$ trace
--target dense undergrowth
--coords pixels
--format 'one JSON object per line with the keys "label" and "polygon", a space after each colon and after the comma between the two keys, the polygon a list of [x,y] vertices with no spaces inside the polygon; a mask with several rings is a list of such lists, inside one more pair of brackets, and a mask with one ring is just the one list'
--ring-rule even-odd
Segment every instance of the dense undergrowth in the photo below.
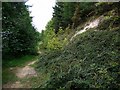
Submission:
{"label": "dense undergrowth", "polygon": [[[67,88],[71,89],[78,88],[120,88],[120,62],[119,58],[120,58],[119,50],[120,36],[119,17],[109,18],[105,19],[107,18],[105,16],[103,23],[100,23],[98,27],[98,28],[91,29],[88,31],[81,34],[77,36],[66,46],[65,46],[63,50],[56,51],[52,52],[48,52],[40,56],[40,60],[37,67],[41,72],[41,70],[47,72],[45,73],[50,73],[50,79],[48,80],[41,86],[39,87],[51,88],[62,89]],[[106,22],[108,26],[106,28]],[[111,24],[112,22],[112,26]]]}

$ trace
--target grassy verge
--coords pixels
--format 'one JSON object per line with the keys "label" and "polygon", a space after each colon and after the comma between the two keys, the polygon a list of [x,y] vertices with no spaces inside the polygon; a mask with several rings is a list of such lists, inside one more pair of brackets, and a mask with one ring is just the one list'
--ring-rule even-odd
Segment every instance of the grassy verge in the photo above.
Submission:
{"label": "grassy verge", "polygon": [[13,72],[9,69],[5,68],[7,69],[2,70],[2,84],[5,84],[9,82],[14,82],[18,79],[17,78]]}
{"label": "grassy verge", "polygon": [[27,55],[19,58],[14,58],[9,60],[3,61],[3,65],[2,63],[3,67],[4,68],[15,67],[19,67],[23,66],[30,61],[32,61],[36,59],[37,59],[38,56],[31,55]]}

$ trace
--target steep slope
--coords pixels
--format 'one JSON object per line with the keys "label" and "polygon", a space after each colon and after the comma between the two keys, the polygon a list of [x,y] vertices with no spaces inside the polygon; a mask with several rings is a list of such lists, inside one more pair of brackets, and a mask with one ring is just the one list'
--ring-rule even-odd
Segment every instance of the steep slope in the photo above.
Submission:
{"label": "steep slope", "polygon": [[72,89],[77,88],[120,88],[120,56],[119,52],[120,46],[119,47],[120,39],[120,18],[118,17],[110,17],[106,16],[103,18],[103,22],[100,23],[97,28],[88,29],[86,32],[76,35],[72,41],[64,48],[64,50],[54,52],[44,53],[46,54],[40,56],[40,60],[38,64],[38,69],[50,74],[50,79],[41,86],[39,87],[54,88],[58,88],[56,89],[64,88],[68,88]]}
{"label": "steep slope", "polygon": [[87,22],[82,30],[80,30],[76,33],[75,34],[71,39],[70,41],[72,41],[74,37],[75,37],[80,34],[87,31],[88,30],[90,30],[90,28],[94,28],[98,26],[101,21],[101,19],[104,17],[102,16],[101,16],[96,19],[90,22]]}

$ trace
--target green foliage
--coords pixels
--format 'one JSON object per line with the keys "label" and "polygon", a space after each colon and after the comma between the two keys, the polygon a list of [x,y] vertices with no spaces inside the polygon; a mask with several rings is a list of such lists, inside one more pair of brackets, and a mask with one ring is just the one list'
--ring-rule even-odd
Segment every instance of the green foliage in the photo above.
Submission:
{"label": "green foliage", "polygon": [[57,2],[54,8],[52,9],[54,9],[53,18],[54,16],[53,21],[53,25],[55,26],[53,26],[55,30],[55,33],[57,33],[59,29],[60,26],[61,28],[63,24],[62,23],[62,15],[63,9],[62,11],[63,5],[63,3],[61,2]]}
{"label": "green foliage", "polygon": [[9,59],[5,61],[3,59],[2,66],[3,64],[3,69],[6,68],[20,66],[18,67],[25,65],[23,64],[27,64],[25,63],[36,59],[37,57],[38,56],[30,55],[25,55],[27,56],[23,56],[19,58],[13,58],[9,57]]}
{"label": "green foliage", "polygon": [[37,48],[36,48],[39,38],[39,34],[32,25],[31,22],[32,22],[32,18],[29,16],[29,12],[28,11],[27,6],[25,6],[25,3],[21,2],[13,2],[9,3],[5,2],[2,5],[2,25],[3,31],[2,29],[2,34],[3,48],[2,46],[3,53],[3,57],[4,59],[7,55],[16,56],[20,56],[24,54],[24,55],[27,54],[35,54],[37,52]]}
{"label": "green foliage", "polygon": [[[115,11],[119,10],[118,5],[119,4],[113,3],[91,3],[87,2],[89,3],[74,3],[72,10],[74,9],[73,15],[71,12],[67,17],[67,13],[69,12],[69,8],[63,6],[68,6],[71,4],[69,3],[62,3],[56,7],[54,8],[54,12],[57,12],[58,6],[60,10],[59,14],[57,13],[54,13],[52,28],[47,28],[45,32],[44,30],[44,35],[48,35],[47,39],[45,41],[50,43],[45,45],[48,45],[53,51],[45,53],[40,56],[40,60],[39,60],[37,69],[41,71],[42,70],[50,74],[50,78],[44,83],[39,87],[50,88],[54,88],[60,90],[69,89],[71,90],[75,88],[120,88],[120,79],[119,81],[120,67],[119,62],[120,62],[119,58],[120,56],[119,52],[120,34],[120,26],[119,13]],[[72,41],[68,42],[72,35],[73,35],[73,31],[77,29],[71,29],[73,23],[75,23],[75,28],[81,23],[85,22],[90,17],[93,15],[96,17],[103,14],[103,17],[98,27],[93,29],[91,29],[75,37]],[[62,46],[62,44],[65,38],[67,43],[65,47]],[[56,34],[56,29],[54,28],[55,22],[57,27],[57,32]],[[72,24],[69,20],[71,19],[72,20],[73,18]],[[61,19],[56,20],[55,19],[56,17]],[[65,23],[66,27],[64,29],[64,25]],[[61,45],[63,49],[59,48]],[[80,28],[83,28],[82,24]],[[55,48],[55,51],[53,49],[51,48]],[[55,33],[53,33],[54,31],[55,29]],[[70,22],[65,21],[67,20]]]}
{"label": "green foliage", "polygon": [[120,57],[118,49],[119,49],[119,45],[120,41],[118,35],[119,37],[119,34],[117,30],[115,31],[92,31],[91,29],[91,31],[84,33],[76,37],[73,41],[68,44],[68,46],[61,51],[51,52],[41,56],[38,64],[38,68],[43,70],[43,68],[47,72],[51,73],[51,76],[47,83],[44,85],[43,86],[47,88],[58,88],[56,89],[65,88],[77,88],[75,87],[82,88],[119,88],[119,69],[120,71],[119,64],[119,57]]}
{"label": "green foliage", "polygon": [[98,9],[95,10],[97,15],[101,15],[104,14],[104,13],[116,8],[117,8],[117,12],[119,9],[119,5],[120,3],[118,2],[98,2],[100,3],[96,3],[96,8]]}
{"label": "green foliage", "polygon": [[103,30],[113,30],[115,28],[119,28],[120,18],[120,17],[116,16],[111,16],[111,17],[107,15],[108,16],[105,16],[100,24],[99,23],[98,29]]}
{"label": "green foliage", "polygon": [[79,25],[84,22],[90,17],[94,15],[98,15],[97,16],[104,14],[109,11],[114,9],[116,13],[117,12],[119,14],[118,12],[120,11],[119,7],[119,3],[111,2],[73,2],[75,3],[69,2],[64,2],[66,3],[61,2],[57,2],[54,8],[52,9],[54,9],[53,18],[53,28],[55,29],[55,33],[57,33],[61,27],[64,31],[70,24],[70,28],[75,28]]}
{"label": "green foliage", "polygon": [[96,7],[95,4],[97,3],[93,2],[81,2],[83,3],[79,3],[80,9],[80,16],[82,20],[83,21],[87,19],[85,18],[87,18],[94,15]]}
{"label": "green foliage", "polygon": [[[40,45],[41,49],[47,49],[49,51],[53,50],[57,50],[61,49],[66,45],[68,40],[66,39],[68,38],[63,38],[65,37],[64,35],[65,34],[63,30],[60,28],[58,33],[56,35],[53,29],[53,20],[49,21],[46,27],[46,31],[45,29],[44,33],[42,33],[42,39],[43,37],[42,43],[41,47]],[[63,35],[64,36],[64,37],[62,37],[60,36]]]}
{"label": "green foliage", "polygon": [[[31,18],[29,17],[29,13],[24,3],[3,3],[3,30],[2,34],[3,38],[3,55],[8,55],[13,56],[19,54],[28,54],[35,53],[38,47],[37,47],[39,36],[41,37],[40,48],[50,52],[41,53],[40,58],[38,64],[37,69],[44,72],[43,83],[36,81],[39,77],[30,79],[30,81],[34,81],[36,86],[40,83],[40,87],[47,88],[53,88],[63,90],[67,88],[69,89],[80,88],[120,88],[120,69],[119,60],[120,56],[119,52],[120,34],[120,25],[119,10],[120,12],[119,5],[120,3],[106,2],[100,2],[96,3],[84,2],[69,3],[57,2],[54,8],[53,18],[50,20],[46,26],[46,29],[40,34],[32,27],[31,22]],[[72,25],[76,28],[80,24],[84,22],[88,19],[93,15],[97,16],[103,15],[102,21],[96,29],[99,30],[92,29],[77,36],[73,40],[69,42],[70,39],[76,29],[71,29]],[[26,57],[21,60],[17,59],[20,62],[16,62],[16,60],[11,60],[6,63],[3,62],[4,66],[8,67],[10,66],[12,67],[20,65],[21,66],[24,61],[30,60],[31,57]],[[5,75],[10,73],[3,72],[4,78],[9,80],[12,77]],[[45,76],[46,74],[47,79],[45,80]]]}
{"label": "green foliage", "polygon": [[66,2],[68,3],[64,3],[63,6],[62,20],[63,26],[62,25],[63,29],[67,27],[68,25],[72,25],[72,21],[71,18],[73,17],[74,13],[73,13],[75,10],[76,3],[74,2]]}
{"label": "green foliage", "polygon": [[2,71],[2,84],[5,84],[9,82],[15,82],[17,80],[17,76],[14,74],[12,73],[14,72],[9,71],[11,70],[5,69]]}
{"label": "green foliage", "polygon": [[64,2],[66,3],[61,2],[57,2],[54,8],[53,19],[54,24],[53,24],[55,31],[56,34],[58,32],[61,27],[63,30],[69,26],[67,25],[72,25],[72,24],[74,25],[70,27],[76,27],[81,23],[86,20],[87,17],[92,15],[96,12],[94,12],[95,8],[95,3],[88,2],[84,3],[86,2],[73,2],[75,3],[71,2]]}
{"label": "green foliage", "polygon": [[79,25],[80,21],[80,8],[78,4],[76,7],[76,8],[75,12],[72,18],[73,24],[73,28]]}

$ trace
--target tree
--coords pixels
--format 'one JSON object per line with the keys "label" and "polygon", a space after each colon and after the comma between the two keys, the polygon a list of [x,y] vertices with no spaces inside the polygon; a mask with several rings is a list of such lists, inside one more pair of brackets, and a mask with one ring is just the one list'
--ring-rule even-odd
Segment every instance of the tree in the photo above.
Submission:
{"label": "tree", "polygon": [[16,56],[26,54],[31,54],[36,52],[36,47],[38,39],[39,40],[38,38],[39,34],[32,25],[31,22],[32,22],[32,18],[29,16],[29,12],[27,8],[28,6],[25,5],[25,2],[8,2],[10,3],[4,2],[2,5],[2,13],[3,11],[2,20],[2,24],[3,28],[2,33],[2,38],[3,44],[2,49],[3,53],[3,57],[4,59],[4,55],[8,54],[6,55]]}
{"label": "tree", "polygon": [[62,20],[63,26],[64,24],[63,29],[65,29],[68,25],[72,25],[72,23],[73,23],[71,18],[73,17],[75,10],[76,3],[74,2],[66,2],[68,3],[64,3],[63,8]]}
{"label": "tree", "polygon": [[79,24],[80,20],[80,7],[78,3],[76,6],[76,8],[75,12],[72,18],[73,24],[73,28],[74,28]]}
{"label": "tree", "polygon": [[59,29],[59,27],[62,27],[63,26],[62,22],[62,18],[63,8],[63,3],[61,2],[57,2],[55,6],[54,8],[53,6],[54,11],[53,15],[53,19],[54,25],[55,33],[57,33]]}
{"label": "tree", "polygon": [[63,30],[70,24],[72,24],[72,20],[71,19],[74,13],[75,9],[75,7],[76,3],[69,2],[65,3],[61,2],[57,2],[54,8],[52,9],[54,9],[53,18],[55,33],[57,33],[61,27]]}

